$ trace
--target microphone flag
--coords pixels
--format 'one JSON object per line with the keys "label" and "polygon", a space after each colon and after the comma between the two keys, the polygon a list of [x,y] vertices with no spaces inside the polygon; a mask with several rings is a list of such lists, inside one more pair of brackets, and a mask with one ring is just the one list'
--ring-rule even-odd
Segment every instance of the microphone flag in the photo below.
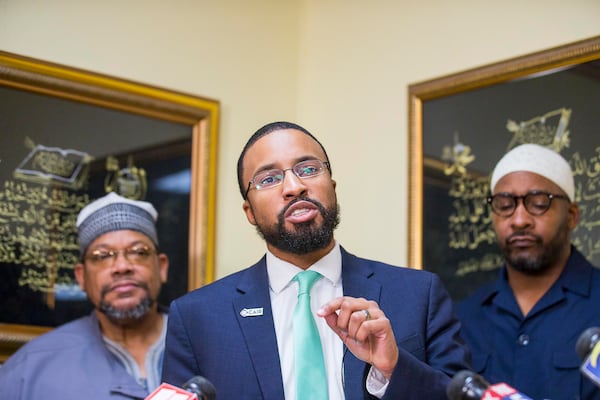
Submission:
{"label": "microphone flag", "polygon": [[498,384],[491,385],[484,393],[481,398],[481,400],[532,400],[531,398],[519,392],[515,389],[505,383],[496,383]]}
{"label": "microphone flag", "polygon": [[580,369],[582,373],[591,380],[597,385],[600,386],[600,341],[595,344],[592,350],[585,360]]}
{"label": "microphone flag", "polygon": [[198,400],[196,394],[187,391],[183,389],[167,383],[162,383],[159,387],[152,392],[145,400]]}

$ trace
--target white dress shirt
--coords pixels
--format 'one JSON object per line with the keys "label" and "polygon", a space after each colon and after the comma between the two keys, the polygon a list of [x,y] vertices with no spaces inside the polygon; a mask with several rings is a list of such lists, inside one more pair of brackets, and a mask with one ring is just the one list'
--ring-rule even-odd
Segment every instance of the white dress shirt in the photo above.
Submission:
{"label": "white dress shirt", "polygon": [[[295,386],[292,321],[298,293],[298,283],[292,280],[302,269],[278,258],[267,250],[266,260],[270,291],[270,296],[280,359],[284,390],[285,400],[296,400]],[[311,306],[322,343],[330,400],[341,400],[345,399],[342,381],[343,377],[342,363],[344,347],[340,338],[329,328],[324,319],[316,315],[317,310],[324,304],[337,297],[343,296],[341,273],[341,251],[337,241],[332,251],[312,265],[309,269],[320,273],[323,277],[316,282],[311,290]],[[387,385],[384,377],[372,372],[376,369],[372,368],[368,378],[368,390],[379,398],[384,393]]]}

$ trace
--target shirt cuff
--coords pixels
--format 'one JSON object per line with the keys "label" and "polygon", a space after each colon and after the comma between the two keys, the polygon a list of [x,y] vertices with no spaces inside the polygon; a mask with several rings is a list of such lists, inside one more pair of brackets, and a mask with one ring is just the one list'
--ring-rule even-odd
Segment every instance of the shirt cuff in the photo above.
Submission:
{"label": "shirt cuff", "polygon": [[371,366],[366,381],[366,388],[369,394],[381,399],[385,393],[389,384],[389,380],[375,367]]}

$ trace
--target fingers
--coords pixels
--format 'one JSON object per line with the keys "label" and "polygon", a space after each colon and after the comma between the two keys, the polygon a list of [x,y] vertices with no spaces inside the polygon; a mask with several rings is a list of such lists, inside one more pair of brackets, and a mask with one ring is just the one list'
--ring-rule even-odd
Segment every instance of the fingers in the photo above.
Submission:
{"label": "fingers", "polygon": [[328,324],[343,340],[349,338],[362,342],[366,340],[372,331],[369,327],[378,326],[377,319],[383,316],[383,312],[379,308],[376,302],[367,300],[363,298],[339,297],[323,305],[317,314],[325,318]]}
{"label": "fingers", "polygon": [[374,366],[389,380],[397,364],[399,354],[393,331],[390,322],[376,302],[367,300],[363,298],[339,297],[323,305],[317,314],[325,319],[328,325],[341,339],[350,351],[358,358]]}

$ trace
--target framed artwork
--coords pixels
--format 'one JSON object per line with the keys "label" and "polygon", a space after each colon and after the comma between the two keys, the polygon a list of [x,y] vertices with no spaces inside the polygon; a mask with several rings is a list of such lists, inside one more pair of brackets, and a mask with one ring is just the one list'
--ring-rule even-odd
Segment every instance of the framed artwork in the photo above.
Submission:
{"label": "framed artwork", "polygon": [[79,257],[75,223],[79,210],[91,201],[113,191],[126,197],[151,201],[159,213],[157,224],[160,250],[168,255],[170,260],[169,280],[162,290],[159,302],[166,305],[173,299],[214,279],[214,259],[216,188],[216,166],[219,114],[219,101],[169,90],[0,51],[0,363],[25,342],[54,327],[88,313],[90,305],[74,279],[73,268]]}
{"label": "framed artwork", "polygon": [[410,149],[409,186],[409,265],[436,272],[444,282],[453,298],[458,301],[482,284],[495,278],[502,262],[490,222],[490,212],[485,201],[490,192],[489,177],[496,162],[509,150],[522,143],[538,143],[560,152],[569,162],[573,170],[576,187],[576,202],[580,204],[581,220],[574,234],[573,244],[596,265],[600,265],[600,111],[600,36],[423,82],[409,85],[409,145]]}

